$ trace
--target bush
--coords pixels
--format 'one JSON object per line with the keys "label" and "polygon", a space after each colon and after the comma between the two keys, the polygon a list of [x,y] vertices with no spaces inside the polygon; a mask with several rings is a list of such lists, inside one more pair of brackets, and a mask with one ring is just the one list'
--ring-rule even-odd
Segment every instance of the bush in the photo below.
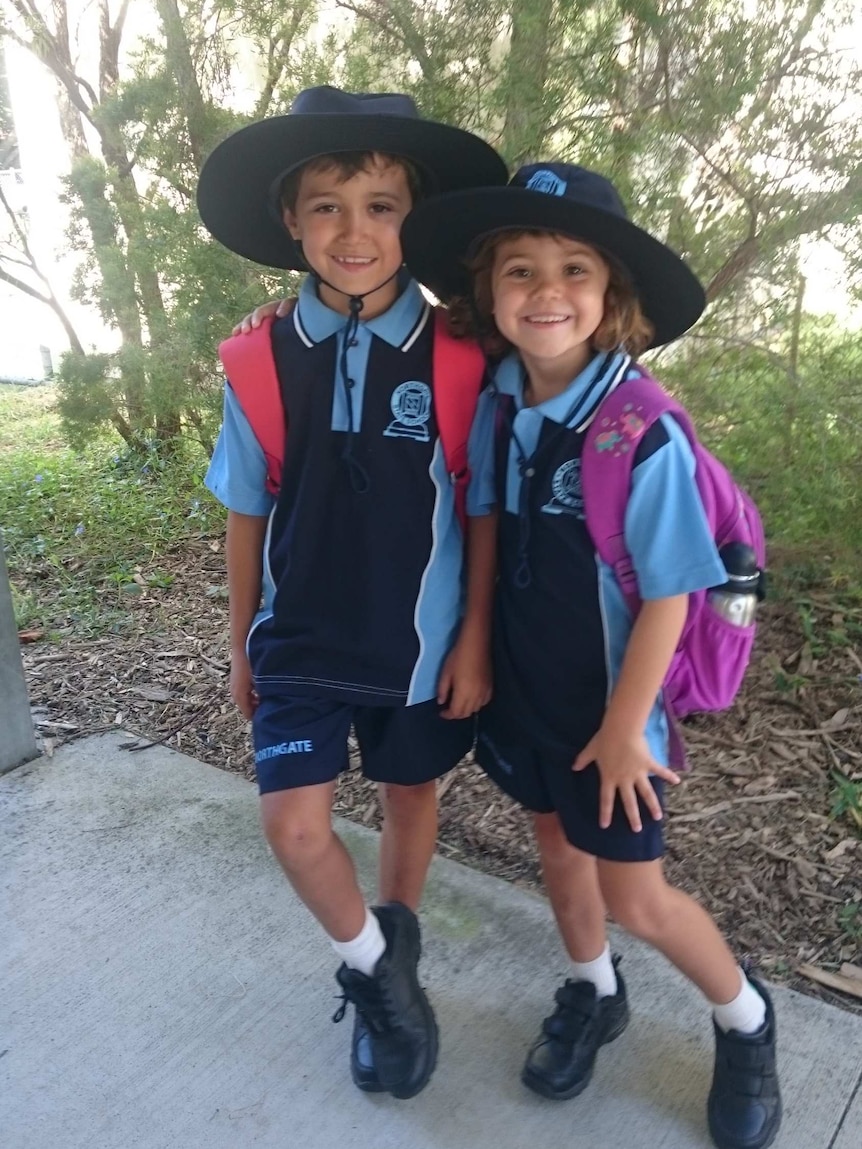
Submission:
{"label": "bush", "polygon": [[758,503],[764,518],[774,567],[782,567],[786,576],[805,582],[858,582],[858,556],[862,550],[862,350],[856,337],[822,322],[809,328],[802,340],[795,374],[777,353],[752,347],[729,347],[719,357],[688,354],[659,371],[688,405],[705,443],[726,463]]}

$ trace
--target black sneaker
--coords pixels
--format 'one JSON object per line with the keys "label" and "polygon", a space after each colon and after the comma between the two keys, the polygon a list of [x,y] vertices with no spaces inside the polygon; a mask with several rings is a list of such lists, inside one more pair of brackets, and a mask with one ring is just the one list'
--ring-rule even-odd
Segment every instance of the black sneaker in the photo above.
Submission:
{"label": "black sneaker", "polygon": [[[628,1023],[629,1017],[625,983],[617,970],[618,987],[615,995],[597,999],[596,988],[591,982],[568,979],[555,993],[556,1008],[553,1014],[544,1020],[541,1033],[531,1047],[522,1072],[522,1082],[535,1092],[547,1098],[562,1100],[577,1096],[590,1082],[598,1049],[622,1034]],[[620,959],[614,959],[615,969]]]}
{"label": "black sneaker", "polygon": [[370,1033],[359,1011],[355,1010],[354,1025],[352,1036],[350,1064],[352,1081],[361,1091],[371,1093],[385,1092],[374,1064]]}
{"label": "black sneaker", "polygon": [[732,1030],[726,1033],[714,1022],[716,1048],[714,1073],[707,1109],[710,1134],[718,1149],[763,1149],[772,1144],[781,1124],[782,1106],[776,1069],[776,1025],[771,999],[763,985],[749,976],[751,983],[766,1003],[766,1016],[762,1028],[751,1035]]}
{"label": "black sneaker", "polygon": [[[371,1057],[381,1088],[399,1099],[407,1099],[419,1093],[429,1081],[436,1064],[438,1048],[438,1031],[430,1003],[418,982],[417,967],[421,949],[418,921],[414,913],[403,904],[392,902],[374,909],[386,941],[386,949],[370,977],[343,964],[335,974],[347,1000],[353,1003],[361,1016],[370,1037]],[[340,1010],[335,1017],[344,1016]]]}

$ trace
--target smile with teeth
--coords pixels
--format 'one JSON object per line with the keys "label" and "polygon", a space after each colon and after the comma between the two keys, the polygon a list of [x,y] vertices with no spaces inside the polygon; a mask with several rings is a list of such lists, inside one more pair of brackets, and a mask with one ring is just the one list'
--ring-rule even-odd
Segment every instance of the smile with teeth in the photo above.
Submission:
{"label": "smile with teeth", "polygon": [[362,267],[367,266],[375,262],[374,257],[350,256],[345,255],[341,256],[332,256],[333,260],[340,265],[351,267]]}
{"label": "smile with teeth", "polygon": [[542,314],[538,315],[529,315],[524,317],[525,321],[532,324],[543,325],[551,325],[560,324],[566,322],[571,318],[569,315],[549,314]]}

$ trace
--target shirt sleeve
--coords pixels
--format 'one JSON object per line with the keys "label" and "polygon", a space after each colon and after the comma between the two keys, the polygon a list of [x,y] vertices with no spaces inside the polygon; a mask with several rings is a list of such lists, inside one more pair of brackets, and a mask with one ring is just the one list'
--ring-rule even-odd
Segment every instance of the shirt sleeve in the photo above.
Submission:
{"label": "shirt sleeve", "polygon": [[269,516],[275,500],[266,488],[267,465],[265,456],[228,381],[225,386],[223,423],[205,479],[205,485],[228,510],[247,515]]}
{"label": "shirt sleeve", "polygon": [[467,515],[474,517],[484,516],[493,512],[497,503],[495,483],[495,444],[496,404],[492,395],[486,390],[480,394],[468,442],[468,463],[470,470],[470,481],[468,487],[466,501]]}
{"label": "shirt sleeve", "polygon": [[691,592],[724,583],[726,577],[695,481],[695,457],[684,432],[671,415],[665,414],[660,419],[663,442],[642,461],[636,463],[632,473],[632,489],[625,515],[625,535],[627,549],[632,559],[641,599],[658,599]]}

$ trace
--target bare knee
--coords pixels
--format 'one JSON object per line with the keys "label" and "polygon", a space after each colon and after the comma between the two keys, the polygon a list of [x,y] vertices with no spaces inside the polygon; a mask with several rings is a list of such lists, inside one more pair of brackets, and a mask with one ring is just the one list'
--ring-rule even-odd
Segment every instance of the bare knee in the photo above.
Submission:
{"label": "bare knee", "polygon": [[657,881],[654,875],[652,880],[646,882],[635,880],[629,883],[616,881],[611,882],[601,881],[602,890],[606,906],[613,920],[630,934],[644,941],[655,944],[664,936],[674,912],[674,891],[662,878]]}
{"label": "bare knee", "polygon": [[288,871],[302,872],[317,865],[332,841],[333,834],[330,819],[301,809],[292,809],[288,802],[267,803],[265,795],[261,809],[261,818],[265,837],[282,865]]}

